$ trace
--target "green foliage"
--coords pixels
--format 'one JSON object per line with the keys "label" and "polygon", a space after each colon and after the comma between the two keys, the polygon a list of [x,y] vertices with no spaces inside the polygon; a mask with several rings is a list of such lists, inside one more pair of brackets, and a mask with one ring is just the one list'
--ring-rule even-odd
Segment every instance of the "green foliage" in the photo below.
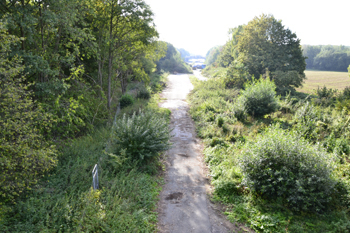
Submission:
{"label": "green foliage", "polygon": [[8,35],[1,21],[0,22],[0,41],[2,42],[0,46],[0,147],[0,163],[2,168],[0,174],[0,200],[14,202],[17,197],[23,192],[30,189],[37,182],[39,178],[56,165],[56,148],[44,140],[44,136],[41,132],[45,129],[49,130],[52,120],[49,115],[33,101],[33,94],[29,89],[30,85],[26,84],[20,74],[24,68],[21,64],[22,60],[17,57],[10,59],[8,57],[10,46],[18,41],[16,37]]}
{"label": "green foliage", "polygon": [[277,106],[278,100],[276,96],[276,90],[275,92],[276,87],[274,83],[268,78],[264,79],[260,79],[257,81],[253,79],[252,81],[245,84],[245,89],[241,90],[241,94],[237,100],[237,105],[241,106],[242,110],[246,111],[250,115],[259,117],[268,114],[277,110]]}
{"label": "green foliage", "polygon": [[205,64],[208,65],[208,66],[213,64],[216,63],[216,62],[221,51],[223,47],[224,46],[217,46],[212,48],[207,52],[206,57]]}
{"label": "green foliage", "polygon": [[[0,227],[3,231],[16,232],[54,232],[58,231],[65,232],[154,232],[157,213],[154,211],[158,200],[157,198],[160,190],[159,185],[160,181],[159,177],[151,174],[158,168],[157,161],[152,161],[140,168],[138,164],[132,162],[127,157],[124,150],[110,152],[113,147],[109,145],[111,132],[111,128],[102,128],[89,135],[75,139],[61,148],[58,165],[54,173],[48,178],[41,181],[35,189],[28,193],[28,197],[18,201],[17,205],[10,207],[5,214],[6,218],[0,221]],[[99,190],[94,191],[90,188],[92,183],[91,172],[97,162],[99,167]]]}
{"label": "green foliage", "polygon": [[296,87],[302,87],[303,82],[306,78],[304,73],[301,74],[294,70],[290,71],[278,71],[280,70],[271,73],[271,75],[272,79],[276,85],[276,89],[277,93],[284,95],[291,91],[294,92]]}
{"label": "green foliage", "polygon": [[123,118],[116,121],[113,130],[113,143],[115,143],[118,148],[126,149],[126,154],[130,157],[137,160],[143,160],[155,156],[159,153],[168,149],[170,145],[170,133],[167,122],[164,118],[150,112],[145,112],[139,111],[137,115],[135,111],[131,117],[128,117],[124,114]]}
{"label": "green foliage", "polygon": [[189,52],[182,48],[178,49],[177,49],[180,53],[182,60],[183,58],[186,62],[186,57],[189,57],[191,55],[190,52]]}
{"label": "green foliage", "polygon": [[137,94],[138,99],[139,98],[146,99],[150,99],[151,97],[151,92],[149,88],[143,87],[145,88],[141,88]]}
{"label": "green foliage", "polygon": [[206,77],[210,78],[223,77],[226,71],[226,68],[221,67],[207,66],[202,70],[202,72],[201,73]]}
{"label": "green foliage", "polygon": [[328,107],[329,106],[334,106],[335,103],[337,98],[337,91],[336,89],[328,88],[325,86],[321,88],[319,86],[315,91],[316,96],[317,94],[317,98],[313,99],[313,103],[317,105]]}
{"label": "green foliage", "polygon": [[235,61],[231,63],[231,64],[226,70],[224,77],[225,86],[228,88],[233,88],[242,89],[244,88],[244,84],[251,79],[251,77],[243,64],[236,61]]}
{"label": "green foliage", "polygon": [[[248,117],[246,112],[242,112],[243,118],[242,122],[237,121],[235,114],[237,108],[243,110],[245,109],[237,105],[238,89],[225,89],[225,82],[219,77],[203,82],[191,77],[194,88],[190,96],[191,107],[190,112],[196,124],[197,135],[202,138],[205,146],[204,153],[204,158],[210,170],[211,183],[215,188],[211,199],[224,204],[226,209],[225,213],[230,221],[243,224],[258,232],[319,232],[346,232],[350,221],[350,217],[347,210],[349,206],[349,190],[350,166],[348,162],[349,152],[350,133],[348,112],[345,108],[340,111],[334,108],[314,104],[314,96],[301,95],[297,92],[291,92],[279,100],[280,110],[261,118]],[[297,138],[304,137],[304,142],[312,148],[323,150],[327,150],[336,164],[336,169],[331,175],[337,181],[330,195],[323,197],[331,199],[322,213],[314,211],[293,212],[287,201],[282,198],[266,199],[266,196],[253,192],[242,183],[244,178],[240,164],[242,149],[257,146],[256,141],[264,138],[264,133],[275,121],[281,125],[281,131],[288,130],[296,131]],[[210,76],[225,68],[221,67],[215,68],[209,67],[206,71]],[[223,126],[219,127],[217,120],[221,116],[224,120]],[[344,100],[347,95],[345,91]]]}
{"label": "green foliage", "polygon": [[328,45],[320,45],[316,46],[308,45],[303,45],[303,56],[307,57],[306,62],[307,66],[305,67],[308,69],[313,69],[331,71],[345,71],[350,63],[350,48],[342,45],[338,46]]}
{"label": "green foliage", "polygon": [[239,26],[229,30],[229,34],[231,35],[231,39],[225,44],[221,52],[218,57],[217,62],[219,66],[223,67],[227,67],[231,65],[234,60],[238,58],[239,53],[236,47],[238,40],[239,36],[241,35],[244,30],[244,25],[239,25]]}
{"label": "green foliage", "polygon": [[[331,98],[335,95],[336,91],[331,88],[328,88],[325,86],[321,88],[318,87],[316,91],[316,96],[317,94],[318,98]],[[347,92],[346,90],[345,92]]]}
{"label": "green foliage", "polygon": [[217,120],[218,127],[223,127],[224,121],[224,120],[220,115]]}
{"label": "green foliage", "polygon": [[123,108],[127,107],[133,104],[134,103],[134,99],[132,95],[128,94],[124,94],[123,97],[122,95],[119,101],[120,103],[120,107]]}
{"label": "green foliage", "polygon": [[166,43],[167,45],[167,49],[166,56],[162,58],[156,63],[157,65],[157,70],[159,71],[164,70],[162,71],[173,73],[173,72],[184,73],[192,73],[192,69],[185,63],[180,54],[172,44],[168,43]]}
{"label": "green foliage", "polygon": [[249,73],[257,77],[264,74],[267,68],[270,72],[281,71],[286,72],[293,70],[302,75],[305,69],[305,59],[302,55],[302,51],[300,45],[300,39],[297,39],[296,33],[292,33],[290,29],[285,29],[281,22],[277,20],[271,15],[261,15],[260,17],[256,17],[245,26],[243,31],[238,40],[237,47],[239,54],[238,60],[246,66]]}
{"label": "green foliage", "polygon": [[245,184],[257,194],[261,194],[268,199],[282,198],[289,207],[296,211],[318,211],[325,210],[326,206],[331,200],[331,195],[334,190],[336,182],[333,177],[332,172],[334,169],[334,159],[321,148],[312,145],[305,140],[300,138],[295,134],[275,127],[270,129],[256,140],[254,144],[247,144],[242,155],[241,166],[245,179]]}

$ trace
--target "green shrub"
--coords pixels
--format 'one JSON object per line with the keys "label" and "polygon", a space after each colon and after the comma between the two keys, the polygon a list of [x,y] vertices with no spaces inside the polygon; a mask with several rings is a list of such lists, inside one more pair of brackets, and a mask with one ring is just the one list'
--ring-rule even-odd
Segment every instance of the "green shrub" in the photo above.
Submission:
{"label": "green shrub", "polygon": [[276,90],[275,92],[276,87],[274,83],[269,78],[263,79],[262,78],[257,81],[253,79],[252,81],[245,84],[245,90],[241,90],[241,94],[237,100],[237,104],[239,105],[250,115],[260,117],[258,116],[263,116],[270,113],[275,111],[277,108],[278,99],[276,97]]}
{"label": "green shrub", "polygon": [[247,118],[247,114],[246,110],[244,106],[244,103],[242,101],[238,101],[234,104],[233,109],[233,115],[238,119],[236,120],[243,121]]}
{"label": "green shrub", "polygon": [[253,190],[256,194],[260,194],[269,199],[281,198],[290,207],[295,211],[322,211],[331,199],[331,195],[334,189],[336,182],[333,178],[332,174],[333,170],[333,157],[322,149],[312,145],[292,132],[288,132],[276,127],[272,127],[264,134],[256,139],[254,144],[246,144],[241,159],[241,166],[244,177],[244,184]]}
{"label": "green shrub", "polygon": [[220,116],[221,117],[218,117],[217,121],[218,127],[222,127],[224,123],[224,119]]}
{"label": "green shrub", "polygon": [[225,144],[225,143],[224,139],[216,137],[212,138],[210,142],[210,146],[213,147],[217,145],[221,145],[224,146]]}
{"label": "green shrub", "polygon": [[120,107],[122,108],[132,105],[134,103],[134,99],[133,96],[132,96],[128,94],[124,94],[120,99]]}
{"label": "green shrub", "polygon": [[170,145],[169,138],[170,140],[170,133],[169,128],[167,122],[165,118],[153,113],[147,112],[146,113],[139,111],[137,115],[135,111],[131,117],[128,117],[124,114],[123,118],[116,121],[114,128],[114,143],[120,148],[126,149],[126,154],[131,157],[135,159],[141,160],[158,155],[158,153],[164,151],[168,149]]}
{"label": "green shrub", "polygon": [[331,88],[328,88],[325,86],[321,88],[319,86],[316,91],[316,95],[320,98],[332,98],[336,93],[338,91]]}
{"label": "green shrub", "polygon": [[137,95],[137,98],[146,99],[150,99],[151,97],[151,93],[149,89],[145,87],[144,87],[140,89]]}

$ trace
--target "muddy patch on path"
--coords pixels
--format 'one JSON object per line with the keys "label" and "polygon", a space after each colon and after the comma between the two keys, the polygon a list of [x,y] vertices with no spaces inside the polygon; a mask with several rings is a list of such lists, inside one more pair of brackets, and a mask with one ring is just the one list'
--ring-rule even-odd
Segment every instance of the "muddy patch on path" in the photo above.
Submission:
{"label": "muddy patch on path", "polygon": [[195,129],[193,121],[188,112],[189,106],[185,100],[188,94],[193,88],[188,75],[170,75],[168,85],[162,95],[166,100],[160,105],[171,110],[171,128],[173,129],[172,148],[166,152],[167,160],[167,167],[165,175],[165,184],[161,193],[158,207],[159,215],[159,220],[158,229],[160,232],[183,233],[192,232],[197,233],[207,233],[231,232],[235,231],[235,227],[223,216],[215,205],[208,200],[208,193],[210,189],[207,176],[207,170],[202,158],[202,147],[199,140],[196,139]]}

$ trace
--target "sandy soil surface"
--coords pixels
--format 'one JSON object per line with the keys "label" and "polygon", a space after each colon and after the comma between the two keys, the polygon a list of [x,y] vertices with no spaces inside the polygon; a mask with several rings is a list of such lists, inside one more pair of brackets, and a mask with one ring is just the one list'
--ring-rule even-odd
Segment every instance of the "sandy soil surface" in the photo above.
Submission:
{"label": "sandy soil surface", "polygon": [[162,95],[166,100],[160,106],[172,110],[171,119],[171,124],[174,136],[172,140],[173,146],[167,153],[167,166],[163,190],[160,195],[160,199],[158,207],[159,215],[159,221],[158,228],[159,232],[183,233],[192,232],[196,233],[223,232],[234,232],[238,229],[225,218],[220,212],[220,207],[215,205],[208,200],[208,193],[211,188],[207,177],[207,169],[203,161],[202,154],[202,146],[200,140],[196,138],[194,124],[188,112],[189,107],[186,101],[187,95],[193,88],[188,75],[170,75],[168,85]]}

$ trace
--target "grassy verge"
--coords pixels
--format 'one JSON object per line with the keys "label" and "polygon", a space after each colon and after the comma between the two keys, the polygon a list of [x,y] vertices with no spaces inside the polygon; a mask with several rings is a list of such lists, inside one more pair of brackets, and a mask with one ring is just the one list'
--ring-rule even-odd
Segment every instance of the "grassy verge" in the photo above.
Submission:
{"label": "grassy verge", "polygon": [[[160,156],[156,155],[145,162],[138,162],[127,157],[125,152],[122,148],[116,149],[111,143],[111,124],[95,130],[88,135],[67,142],[59,148],[60,153],[58,166],[31,190],[14,205],[0,206],[0,228],[2,232],[152,232],[156,231],[157,214],[155,210],[162,179],[159,174],[163,167],[160,161]],[[161,89],[157,85],[157,89],[152,89],[154,93],[150,99],[137,99],[133,105],[121,110],[120,118],[123,114],[130,115],[141,108],[152,112],[160,117],[165,117],[169,120],[170,112],[166,109],[159,108],[157,104],[160,99],[158,93]],[[92,190],[92,170],[95,164],[98,164],[99,172],[99,191]],[[164,81],[165,77],[156,77]],[[152,80],[155,84],[160,80]]]}
{"label": "grassy verge", "polygon": [[212,78],[219,77],[225,74],[225,73],[227,69],[228,68],[218,67],[207,66],[206,68],[202,70],[202,74],[207,77]]}
{"label": "grassy verge", "polygon": [[[215,189],[212,199],[225,204],[227,208],[226,214],[229,220],[235,223],[243,224],[258,232],[350,232],[350,218],[348,213],[349,203],[349,165],[348,161],[349,153],[346,148],[339,153],[336,144],[350,144],[349,136],[348,117],[347,113],[324,107],[313,105],[310,109],[307,123],[300,121],[300,114],[308,107],[307,101],[292,97],[288,97],[279,101],[279,110],[261,118],[256,118],[249,116],[246,120],[240,121],[233,114],[234,105],[239,92],[233,89],[225,89],[224,84],[216,79],[210,79],[205,82],[199,81],[194,77],[190,78],[195,88],[189,97],[191,107],[190,112],[195,122],[198,135],[203,139],[205,146],[204,152],[206,161],[212,177],[211,182]],[[271,201],[251,191],[243,185],[244,176],[239,165],[242,152],[245,146],[251,144],[272,125],[279,124],[282,129],[298,132],[311,143],[320,145],[329,152],[338,156],[337,167],[333,175],[338,182],[338,187],[332,196],[332,200],[325,210],[318,213],[310,211],[294,211],[289,208],[284,201],[279,200]]]}

